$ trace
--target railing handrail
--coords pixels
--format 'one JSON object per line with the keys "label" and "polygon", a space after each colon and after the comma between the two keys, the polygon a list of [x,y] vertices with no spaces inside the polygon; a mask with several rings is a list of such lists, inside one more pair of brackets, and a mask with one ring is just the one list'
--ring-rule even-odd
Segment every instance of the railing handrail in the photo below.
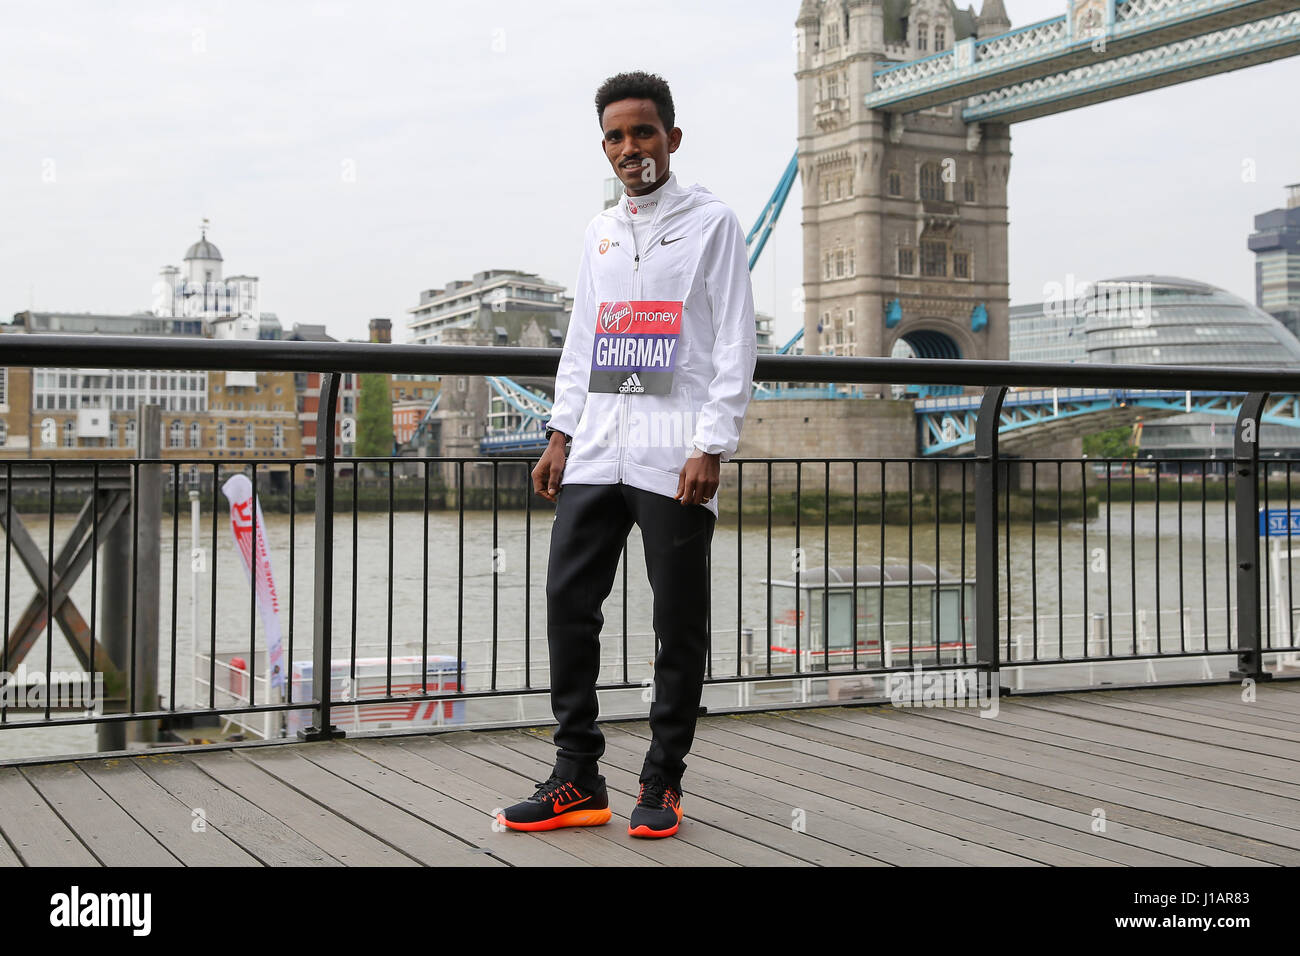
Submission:
{"label": "railing handrail", "polygon": [[[426,346],[351,342],[306,342],[275,340],[229,340],[155,336],[77,335],[12,333],[0,335],[0,365],[38,367],[111,367],[115,369],[184,369],[227,371],[275,371],[554,376],[561,355],[560,348]],[[1182,365],[1106,365],[1086,363],[1033,363],[998,360],[758,355],[755,381],[1038,387],[1100,387],[1202,389],[1236,392],[1300,392],[1300,369],[1272,368],[1248,369]]]}

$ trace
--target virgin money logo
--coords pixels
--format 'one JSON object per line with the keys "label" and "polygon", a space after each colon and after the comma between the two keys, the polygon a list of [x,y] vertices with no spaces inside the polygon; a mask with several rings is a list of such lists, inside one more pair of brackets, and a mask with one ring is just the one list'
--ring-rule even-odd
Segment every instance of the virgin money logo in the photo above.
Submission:
{"label": "virgin money logo", "polygon": [[599,321],[600,330],[605,333],[616,334],[624,333],[631,328],[633,317],[633,310],[630,302],[602,303],[602,311]]}
{"label": "virgin money logo", "polygon": [[633,201],[629,199],[628,204],[629,209],[632,214],[635,215],[639,212],[638,208]]}

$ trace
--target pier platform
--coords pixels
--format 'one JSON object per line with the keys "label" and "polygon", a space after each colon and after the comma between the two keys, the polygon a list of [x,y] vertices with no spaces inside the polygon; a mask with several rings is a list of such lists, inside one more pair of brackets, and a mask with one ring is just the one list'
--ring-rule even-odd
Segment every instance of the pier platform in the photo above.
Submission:
{"label": "pier platform", "polygon": [[1169,866],[1300,866],[1300,681],[1259,684],[1254,702],[1244,702],[1238,684],[1003,697],[995,718],[955,707],[832,706],[701,717],[684,784],[684,823],[674,839],[640,840],[625,833],[649,733],[646,721],[602,723],[608,744],[603,764],[615,817],[603,827],[530,834],[494,830],[494,810],[524,797],[549,771],[554,751],[548,727],[360,737],[320,743],[264,743],[8,765],[0,769],[0,864],[19,866],[529,866],[534,865],[701,866]]}

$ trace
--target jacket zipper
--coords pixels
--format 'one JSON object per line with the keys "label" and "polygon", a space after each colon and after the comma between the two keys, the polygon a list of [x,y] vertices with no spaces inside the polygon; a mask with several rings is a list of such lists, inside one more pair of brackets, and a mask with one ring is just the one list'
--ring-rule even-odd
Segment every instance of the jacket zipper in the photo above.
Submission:
{"label": "jacket zipper", "polygon": [[[630,398],[626,392],[620,395],[620,429],[618,482],[623,484],[626,444],[627,404]],[[628,226],[631,235],[634,252],[634,265],[632,283],[631,299],[635,301],[639,291],[639,269],[640,255],[636,244],[635,229],[629,221]],[[667,214],[666,218],[685,210],[677,209]],[[655,226],[659,224],[656,217]]]}
{"label": "jacket zipper", "polygon": [[[618,477],[618,482],[623,484],[624,472],[624,463],[626,452],[627,403],[630,396],[624,392],[620,397],[620,431]],[[639,276],[639,251],[636,246],[635,231],[634,227],[629,223],[629,231],[631,235],[634,252],[634,274],[632,278],[631,299],[635,302],[637,291],[637,283]]]}

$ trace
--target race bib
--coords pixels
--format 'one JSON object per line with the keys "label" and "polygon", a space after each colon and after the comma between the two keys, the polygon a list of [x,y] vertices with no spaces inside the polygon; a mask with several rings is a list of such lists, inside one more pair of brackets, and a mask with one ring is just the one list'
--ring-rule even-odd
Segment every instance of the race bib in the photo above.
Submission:
{"label": "race bib", "polygon": [[637,301],[601,302],[597,312],[589,387],[589,391],[634,394],[666,394],[670,392],[682,320],[683,303],[679,301]]}

